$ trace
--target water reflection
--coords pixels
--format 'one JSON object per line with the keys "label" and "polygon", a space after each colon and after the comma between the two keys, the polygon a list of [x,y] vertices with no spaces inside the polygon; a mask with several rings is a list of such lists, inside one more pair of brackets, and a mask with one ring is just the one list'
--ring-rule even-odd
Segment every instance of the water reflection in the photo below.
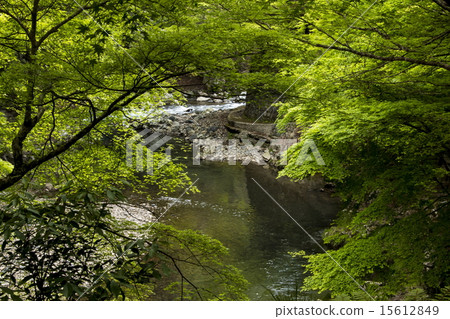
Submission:
{"label": "water reflection", "polygon": [[338,211],[338,202],[327,194],[319,191],[320,186],[317,180],[305,182],[301,184],[291,182],[285,179],[276,179],[275,174],[259,166],[230,166],[224,163],[211,163],[188,167],[190,174],[199,178],[197,185],[201,193],[188,196],[188,200],[172,207],[163,220],[181,229],[191,229],[198,230],[221,241],[230,251],[229,262],[242,270],[244,275],[252,284],[248,292],[250,298],[254,300],[271,300],[266,288],[277,293],[284,293],[295,288],[303,278],[302,259],[289,257],[288,252],[302,250],[308,253],[319,252],[320,248],[265,194],[253,180],[254,179],[268,192],[315,238],[320,241],[321,232],[328,226]]}

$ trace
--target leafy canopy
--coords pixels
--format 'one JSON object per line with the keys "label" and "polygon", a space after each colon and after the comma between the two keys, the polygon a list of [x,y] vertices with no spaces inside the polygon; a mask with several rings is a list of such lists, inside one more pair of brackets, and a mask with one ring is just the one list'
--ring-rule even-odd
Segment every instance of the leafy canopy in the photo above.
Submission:
{"label": "leafy canopy", "polygon": [[[279,126],[294,120],[302,129],[302,140],[314,139],[326,164],[322,167],[313,161],[297,166],[295,161],[302,147],[302,141],[289,150],[290,163],[281,173],[297,180],[309,175],[320,174],[334,182],[346,208],[325,235],[325,243],[329,245],[329,252],[374,298],[383,299],[399,296],[407,298],[409,292],[421,289],[423,298],[428,298],[448,284],[449,172],[450,119],[449,110],[449,72],[448,55],[450,44],[448,27],[450,20],[450,7],[446,1],[380,1],[360,17],[373,1],[318,1],[309,2],[304,15],[298,18],[297,40],[307,45],[312,60],[331,45],[330,50],[306,73],[301,77],[294,88],[296,97],[281,105]],[[331,290],[334,295],[352,295],[359,288],[325,253],[307,257],[310,277],[305,280],[304,289]],[[295,70],[294,79],[304,72],[308,65],[299,65]]]}
{"label": "leafy canopy", "polygon": [[[141,176],[125,162],[125,142],[136,134],[130,120],[136,112],[150,113],[165,103],[178,103],[182,98],[176,82],[181,75],[225,75],[239,67],[239,61],[233,58],[242,53],[237,46],[245,37],[236,23],[229,24],[225,17],[226,11],[213,1],[117,0],[54,1],[50,0],[16,1],[0,2],[0,169],[2,260],[1,274],[3,299],[13,298],[47,300],[66,299],[107,299],[131,296],[141,298],[132,288],[138,286],[151,294],[165,264],[188,282],[179,265],[189,252],[202,251],[205,257],[198,257],[197,267],[210,267],[222,290],[205,293],[190,281],[188,286],[197,291],[195,297],[208,299],[245,298],[242,292],[245,282],[236,270],[219,262],[225,251],[219,243],[195,233],[178,231],[160,226],[149,232],[138,225],[124,225],[111,217],[110,205],[126,201],[118,189],[145,192],[151,185],[166,194],[188,187],[191,183],[182,165],[171,162],[159,167],[158,163],[167,161],[163,153],[155,153],[154,175]],[[184,246],[175,252],[183,257],[176,259],[174,251],[168,252],[157,246],[162,233],[170,233],[166,248],[173,246],[169,241],[178,239]],[[114,263],[108,257],[125,254]],[[235,6],[237,1],[224,1],[223,5]],[[139,235],[145,239],[134,242]]]}

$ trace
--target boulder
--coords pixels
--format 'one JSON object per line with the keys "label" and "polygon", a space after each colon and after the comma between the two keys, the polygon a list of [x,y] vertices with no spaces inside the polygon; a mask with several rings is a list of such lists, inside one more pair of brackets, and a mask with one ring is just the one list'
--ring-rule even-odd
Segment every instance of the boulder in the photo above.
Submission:
{"label": "boulder", "polygon": [[271,155],[268,149],[265,149],[263,153],[262,154],[262,158],[263,156],[264,160],[269,161],[271,159]]}
{"label": "boulder", "polygon": [[208,97],[201,96],[197,97],[197,102],[209,102],[212,100]]}

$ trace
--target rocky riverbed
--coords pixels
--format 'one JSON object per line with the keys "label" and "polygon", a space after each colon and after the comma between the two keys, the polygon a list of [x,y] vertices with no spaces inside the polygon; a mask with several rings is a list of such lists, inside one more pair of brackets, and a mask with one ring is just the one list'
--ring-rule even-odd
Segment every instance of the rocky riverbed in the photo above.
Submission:
{"label": "rocky riverbed", "polygon": [[280,161],[282,158],[283,149],[285,149],[297,140],[298,134],[294,126],[288,127],[284,133],[267,136],[263,136],[253,133],[249,130],[238,129],[230,127],[228,119],[231,110],[219,110],[215,111],[207,110],[199,113],[194,112],[185,114],[166,115],[160,118],[157,123],[146,123],[140,129],[144,128],[149,129],[154,133],[180,138],[192,143],[195,154],[197,160],[226,161],[232,163],[239,162],[245,165],[251,163],[255,163],[259,165],[276,169],[280,168]]}

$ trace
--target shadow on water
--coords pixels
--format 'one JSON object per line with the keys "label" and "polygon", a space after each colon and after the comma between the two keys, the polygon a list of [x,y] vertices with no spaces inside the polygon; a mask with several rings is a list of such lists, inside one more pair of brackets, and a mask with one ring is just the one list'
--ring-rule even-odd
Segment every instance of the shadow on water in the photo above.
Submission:
{"label": "shadow on water", "polygon": [[[314,179],[300,183],[293,183],[286,179],[276,179],[275,173],[256,165],[242,166],[230,166],[225,163],[204,163],[198,166],[189,165],[188,170],[190,175],[199,179],[196,185],[202,193],[187,196],[180,204],[174,205],[162,221],[181,229],[191,229],[198,230],[221,241],[229,250],[229,262],[242,270],[243,274],[251,284],[247,294],[253,300],[272,300],[271,296],[267,289],[276,294],[284,295],[289,294],[300,284],[304,276],[303,259],[291,257],[287,252],[303,250],[308,254],[322,251],[319,246],[269,198],[254,181],[255,180],[269,193],[320,243],[323,230],[328,227],[338,211],[339,202],[328,194],[320,191],[321,180]],[[304,292],[301,299],[315,299],[316,295]]]}

